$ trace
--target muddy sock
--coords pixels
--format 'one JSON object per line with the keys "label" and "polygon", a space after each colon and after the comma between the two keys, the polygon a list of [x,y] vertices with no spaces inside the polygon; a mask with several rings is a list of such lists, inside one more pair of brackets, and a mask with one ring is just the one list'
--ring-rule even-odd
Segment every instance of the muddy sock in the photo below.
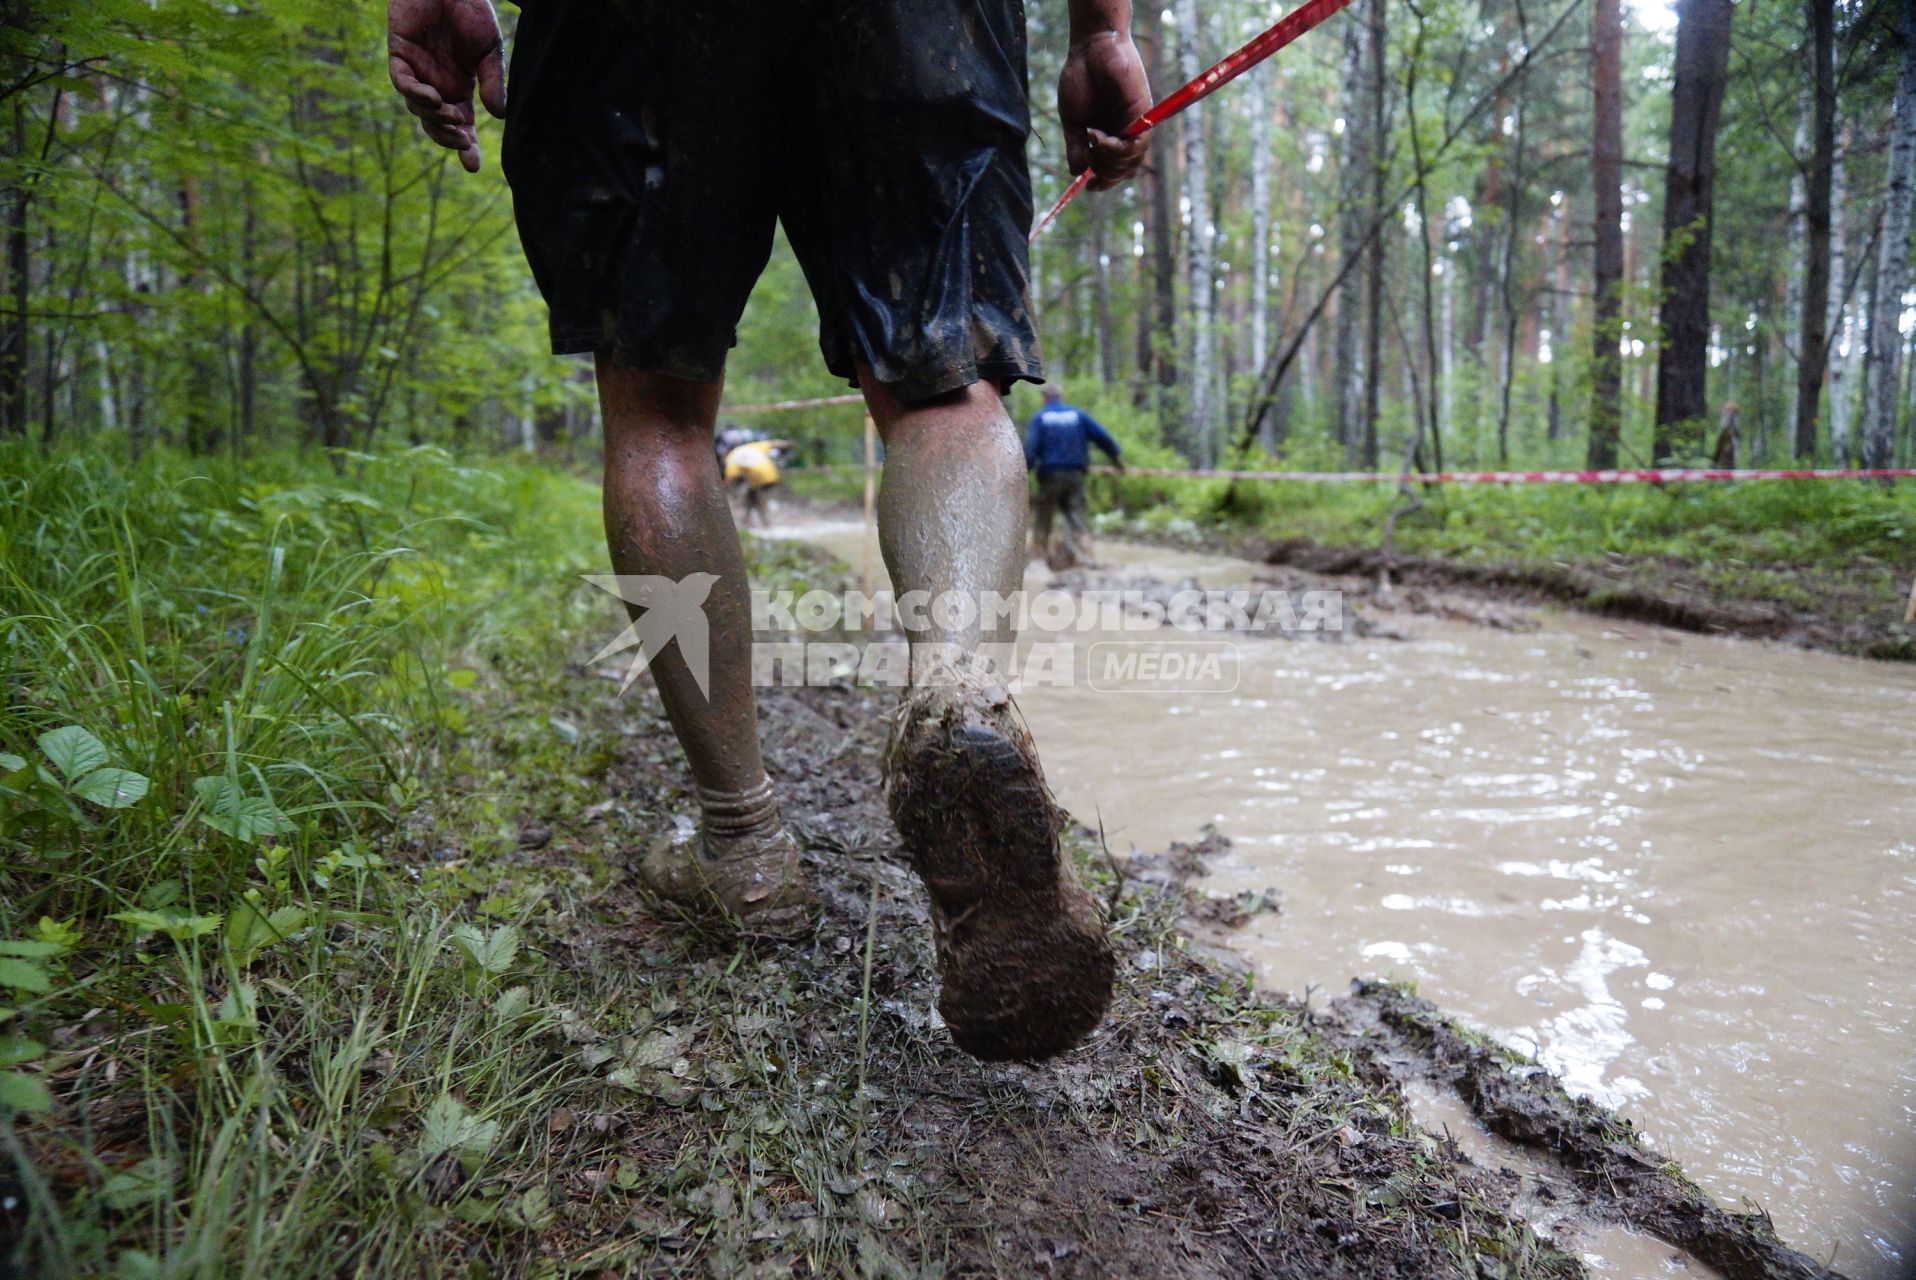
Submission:
{"label": "muddy sock", "polygon": [[723,843],[753,836],[775,834],[782,825],[780,808],[769,778],[762,778],[759,784],[741,791],[728,791],[699,787],[698,794],[704,829],[715,842]]}

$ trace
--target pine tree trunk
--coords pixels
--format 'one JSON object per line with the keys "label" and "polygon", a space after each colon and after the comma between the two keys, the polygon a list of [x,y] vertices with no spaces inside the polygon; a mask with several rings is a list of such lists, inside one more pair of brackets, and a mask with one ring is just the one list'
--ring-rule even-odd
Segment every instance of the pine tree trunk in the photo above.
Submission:
{"label": "pine tree trunk", "polygon": [[27,434],[27,375],[29,355],[30,254],[28,235],[29,196],[25,180],[26,126],[24,94],[15,94],[11,136],[12,152],[16,162],[16,180],[7,200],[7,269],[11,305],[6,327],[0,334],[0,432]]}
{"label": "pine tree trunk", "polygon": [[1903,297],[1908,285],[1908,260],[1913,198],[1916,194],[1916,0],[1900,0],[1898,7],[1899,72],[1896,84],[1882,227],[1879,234],[1875,287],[1872,291],[1866,369],[1861,461],[1864,468],[1884,468],[1891,465],[1897,416],[1902,340],[1899,325]]}
{"label": "pine tree trunk", "polygon": [[1836,97],[1834,73],[1834,0],[1808,0],[1812,91],[1811,156],[1805,180],[1804,258],[1795,427],[1795,455],[1805,459],[1814,457],[1817,446],[1819,409],[1832,336],[1830,312]]}
{"label": "pine tree trunk", "polygon": [[1592,59],[1594,94],[1592,170],[1594,190],[1593,314],[1592,389],[1587,465],[1597,469],[1614,468],[1617,464],[1621,422],[1621,288],[1624,277],[1621,177],[1622,153],[1621,28],[1620,0],[1594,0]]}
{"label": "pine tree trunk", "polygon": [[[1157,384],[1156,409],[1161,431],[1167,440],[1179,438],[1172,429],[1173,391],[1178,382],[1175,223],[1171,198],[1172,184],[1169,147],[1161,143],[1153,153],[1147,173],[1150,189],[1150,250],[1153,287],[1148,315],[1150,332],[1141,339],[1150,349],[1150,366]],[[1154,86],[1166,83],[1165,30],[1161,11],[1145,44],[1150,82]]]}
{"label": "pine tree trunk", "polygon": [[1701,454],[1708,411],[1707,381],[1710,328],[1710,272],[1716,137],[1728,68],[1732,0],[1679,0],[1663,231],[1660,325],[1654,453],[1657,464]]}
{"label": "pine tree trunk", "polygon": [[1549,290],[1547,313],[1550,359],[1546,439],[1554,442],[1561,436],[1561,396],[1562,370],[1566,348],[1564,320],[1568,313],[1566,298],[1568,286],[1568,220],[1565,214],[1565,201],[1560,191],[1552,194],[1546,233],[1546,278]]}

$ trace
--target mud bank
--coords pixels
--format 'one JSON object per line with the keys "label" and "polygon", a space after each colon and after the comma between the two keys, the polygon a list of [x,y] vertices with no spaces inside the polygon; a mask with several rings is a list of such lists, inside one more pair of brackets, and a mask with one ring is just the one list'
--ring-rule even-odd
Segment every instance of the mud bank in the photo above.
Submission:
{"label": "mud bank", "polygon": [[[824,927],[804,945],[746,945],[663,918],[624,869],[624,853],[689,804],[669,731],[646,696],[614,699],[599,674],[580,670],[570,683],[583,730],[615,745],[601,757],[603,793],[625,798],[573,812],[528,814],[522,874],[580,884],[577,908],[536,943],[594,1013],[566,1021],[550,1038],[553,1069],[577,1077],[566,1104],[538,1121],[510,1197],[536,1192],[544,1211],[536,1230],[507,1239],[475,1227],[470,1254],[518,1274],[758,1274],[1409,1277],[1566,1277],[1586,1274],[1574,1248],[1579,1223],[1625,1221],[1656,1232],[1665,1219],[1604,1188],[1612,1169],[1591,1163],[1587,1198],[1542,1238],[1517,1212],[1521,1178],[1478,1166],[1413,1122],[1402,1084],[1421,1043],[1357,1030],[1345,1015],[1255,994],[1221,944],[1224,931],[1270,902],[1216,903],[1188,889],[1217,838],[1120,868],[1082,828],[1074,845],[1110,914],[1122,969],[1113,1013],[1086,1046],[1052,1065],[985,1068],[956,1052],[934,1013],[935,973],[922,892],[902,863],[877,787],[883,706],[851,687],[776,691],[762,701],[767,756],[826,902]],[[1718,1213],[1718,1229],[1777,1254],[1760,1222]],[[1723,1268],[1725,1276],[1827,1275],[1805,1259],[1795,1270]],[[1599,1133],[1622,1122],[1566,1100]],[[1587,1153],[1571,1142],[1555,1157],[1574,1167]]]}
{"label": "mud bank", "polygon": [[[1197,547],[1276,566],[1342,580],[1362,598],[1374,595],[1387,574],[1393,586],[1412,592],[1411,607],[1418,607],[1416,593],[1464,595],[1522,604],[1553,603],[1596,614],[1700,633],[1777,640],[1819,650],[1887,660],[1916,661],[1916,632],[1901,622],[1904,602],[1839,575],[1793,565],[1706,565],[1675,557],[1612,555],[1588,564],[1547,561],[1475,561],[1387,552],[1375,547],[1321,545],[1308,538],[1274,539],[1212,530],[1196,537],[1167,537],[1126,528],[1124,537],[1182,547]],[[1763,578],[1765,599],[1742,598],[1735,590],[1740,580]]]}

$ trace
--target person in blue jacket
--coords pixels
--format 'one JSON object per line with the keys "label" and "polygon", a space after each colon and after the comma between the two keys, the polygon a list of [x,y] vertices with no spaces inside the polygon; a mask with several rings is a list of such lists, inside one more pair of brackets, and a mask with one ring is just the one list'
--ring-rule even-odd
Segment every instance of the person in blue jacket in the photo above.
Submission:
{"label": "person in blue jacket", "polygon": [[[1031,419],[1026,430],[1025,455],[1027,469],[1036,472],[1038,486],[1033,515],[1034,552],[1054,568],[1070,567],[1088,558],[1085,483],[1092,445],[1104,453],[1119,470],[1123,469],[1119,444],[1090,414],[1064,402],[1062,389],[1055,383],[1043,387],[1044,405]],[[1054,553],[1051,543],[1054,521],[1062,514],[1066,530],[1060,548]]]}

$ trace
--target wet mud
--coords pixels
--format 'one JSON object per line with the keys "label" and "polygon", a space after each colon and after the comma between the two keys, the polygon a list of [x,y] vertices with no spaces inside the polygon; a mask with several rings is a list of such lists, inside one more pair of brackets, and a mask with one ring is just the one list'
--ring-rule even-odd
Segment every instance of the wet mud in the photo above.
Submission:
{"label": "wet mud", "polygon": [[[1551,1149],[1578,1191],[1538,1213],[1536,1184],[1417,1123],[1415,1089],[1499,1099],[1488,1065],[1451,1065],[1452,1037],[1503,1064],[1503,1051],[1455,1030],[1427,1005],[1396,1003],[1441,1030],[1413,1035],[1379,1014],[1256,991],[1233,934],[1286,908],[1276,888],[1213,897],[1193,883],[1232,853],[1228,833],[1210,829],[1129,860],[1113,855],[1094,824],[1073,823],[1066,844],[1109,920],[1118,978],[1110,1012],[1084,1046],[1044,1066],[981,1064],[957,1050],[939,1014],[928,903],[891,826],[879,785],[889,698],[847,686],[769,691],[761,700],[766,757],[825,907],[819,934],[800,945],[747,944],[690,931],[654,910],[618,853],[692,802],[664,721],[637,699],[579,696],[616,748],[602,780],[621,803],[536,817],[540,857],[560,872],[604,865],[612,871],[580,926],[550,953],[588,985],[627,973],[621,998],[568,1035],[616,1073],[623,1090],[566,1135],[547,1163],[564,1226],[539,1242],[570,1269],[647,1275],[742,1271],[863,1274],[1385,1277],[1567,1277],[1591,1274],[1576,1248],[1586,1232],[1624,1223],[1714,1257],[1793,1258],[1754,1221],[1723,1212],[1654,1155],[1669,1183],[1616,1184],[1627,1124],[1594,1103],[1564,1103],[1597,1143],[1563,1140]],[[616,1169],[620,1195],[607,1195],[603,1170]],[[1824,1275],[1785,1269],[1724,1275]]]}
{"label": "wet mud", "polygon": [[1269,564],[1350,580],[1354,589],[1367,595],[1385,580],[1414,591],[1465,592],[1518,602],[1563,604],[1600,616],[1652,624],[1695,633],[1777,640],[1828,651],[1887,660],[1916,661],[1916,634],[1900,622],[1901,600],[1887,600],[1822,571],[1771,566],[1769,571],[1786,576],[1805,607],[1733,598],[1714,585],[1703,566],[1676,557],[1611,555],[1592,565],[1545,562],[1474,562],[1392,553],[1373,548],[1320,545],[1305,537],[1273,542],[1269,539],[1225,540],[1230,552]]}
{"label": "wet mud", "polygon": [[1353,1053],[1360,1062],[1385,1065],[1401,1085],[1419,1076],[1453,1091],[1493,1134],[1552,1159],[1572,1175],[1586,1200],[1585,1212],[1614,1218],[1682,1249],[1728,1280],[1821,1280],[1836,1273],[1778,1240],[1771,1219],[1759,1209],[1744,1213],[1726,1211],[1684,1175],[1676,1162],[1650,1148],[1636,1129],[1614,1113],[1568,1092],[1560,1079],[1536,1063],[1460,1026],[1431,1003],[1396,985],[1358,980],[1349,996],[1332,1005],[1332,1017],[1370,1048]]}
{"label": "wet mud", "polygon": [[[762,707],[768,759],[826,908],[818,935],[795,946],[697,934],[653,910],[635,877],[616,871],[570,937],[545,940],[552,960],[590,986],[612,971],[629,975],[622,999],[597,1018],[568,1025],[560,1052],[618,1066],[616,1095],[553,1117],[546,1163],[556,1214],[539,1250],[586,1274],[683,1274],[712,1270],[829,1274],[817,1261],[845,1249],[868,1274],[1384,1277],[1571,1277],[1587,1274],[1579,1257],[1536,1232],[1520,1212],[1521,1178],[1474,1164],[1452,1143],[1417,1126],[1404,1087],[1407,1036],[1365,1036],[1326,1012],[1252,990],[1219,941],[1246,917],[1280,908],[1259,894],[1218,905],[1187,883],[1229,846],[1215,831],[1121,867],[1082,825],[1068,842],[1110,918],[1119,976],[1111,1012],[1085,1046],[1045,1066],[985,1066],[957,1051],[934,1009],[937,988],[924,891],[906,867],[878,788],[885,703],[851,688],[775,691]],[[599,862],[690,800],[662,720],[599,697],[621,743],[605,779],[628,803],[536,818],[536,856],[562,875]],[[1606,1193],[1607,1165],[1592,1173],[1587,1197],[1551,1227],[1573,1233],[1575,1221],[1634,1221],[1664,1201]],[[1578,1104],[1598,1134],[1627,1127],[1599,1108]],[[1432,1070],[1428,1078],[1463,1083],[1487,1074]],[[1816,1270],[1734,1274],[1824,1275]]]}

